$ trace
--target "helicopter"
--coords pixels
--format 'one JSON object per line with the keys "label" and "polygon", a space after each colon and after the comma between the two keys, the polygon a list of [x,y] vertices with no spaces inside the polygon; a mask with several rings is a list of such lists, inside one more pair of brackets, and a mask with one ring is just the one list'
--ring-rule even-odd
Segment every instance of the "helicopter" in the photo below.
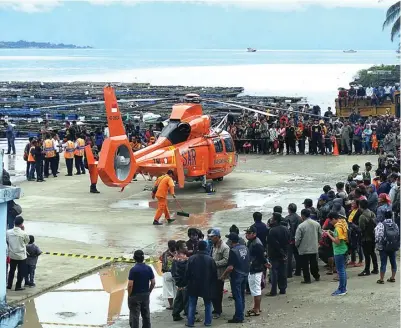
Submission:
{"label": "helicopter", "polygon": [[[203,114],[200,95],[194,94],[187,94],[184,98],[184,102],[173,105],[169,121],[162,131],[155,143],[133,153],[126,135],[114,90],[111,86],[105,86],[104,91],[104,97],[106,113],[109,129],[109,138],[104,140],[97,165],[98,173],[105,186],[125,188],[132,180],[136,174],[140,174],[159,177],[168,171],[172,170],[180,188],[184,187],[185,182],[202,181],[202,186],[207,187],[206,180],[222,181],[225,176],[231,173],[237,164],[238,160],[233,140],[230,134],[222,128],[228,115],[215,127],[211,127],[211,116]],[[228,105],[249,110],[262,115],[275,116],[259,110],[251,109],[241,105],[218,102]]]}

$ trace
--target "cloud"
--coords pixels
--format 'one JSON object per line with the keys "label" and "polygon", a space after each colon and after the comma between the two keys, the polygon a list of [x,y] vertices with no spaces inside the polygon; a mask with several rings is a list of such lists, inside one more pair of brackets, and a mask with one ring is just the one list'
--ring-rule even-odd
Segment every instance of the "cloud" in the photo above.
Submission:
{"label": "cloud", "polygon": [[[128,5],[135,5],[141,3],[155,3],[159,2],[182,3],[189,3],[213,5],[224,6],[238,6],[250,8],[261,8],[275,10],[298,10],[312,5],[333,8],[337,7],[360,8],[385,8],[391,5],[394,0],[185,0],[100,0],[85,0],[81,2],[87,2],[94,5],[109,5],[113,4]],[[32,13],[44,11],[49,11],[65,3],[77,2],[74,0],[0,0],[0,7]]]}

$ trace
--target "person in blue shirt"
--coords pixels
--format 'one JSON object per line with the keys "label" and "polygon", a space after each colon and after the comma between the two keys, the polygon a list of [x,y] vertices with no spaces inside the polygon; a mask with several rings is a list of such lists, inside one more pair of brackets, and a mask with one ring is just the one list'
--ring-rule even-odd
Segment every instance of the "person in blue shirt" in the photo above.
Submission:
{"label": "person in blue shirt", "polygon": [[12,149],[12,155],[14,155],[16,154],[15,141],[15,134],[14,129],[12,125],[6,122],[5,121],[4,126],[6,130],[6,136],[8,143],[8,150],[6,154],[10,154]]}
{"label": "person in blue shirt", "polygon": [[150,294],[155,286],[155,277],[152,268],[144,263],[144,254],[142,250],[136,250],[134,254],[135,266],[130,269],[128,280],[128,305],[130,312],[129,318],[130,328],[139,328],[139,316],[142,315],[142,328],[151,328],[149,302],[150,304]]}

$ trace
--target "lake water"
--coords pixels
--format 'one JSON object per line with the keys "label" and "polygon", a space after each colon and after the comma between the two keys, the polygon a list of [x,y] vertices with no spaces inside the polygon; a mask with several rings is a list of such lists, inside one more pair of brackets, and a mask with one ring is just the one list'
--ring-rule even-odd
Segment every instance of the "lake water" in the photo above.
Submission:
{"label": "lake water", "polygon": [[347,86],[357,71],[375,64],[397,64],[399,60],[395,51],[361,51],[351,54],[344,53],[340,50],[334,51],[283,51],[259,50],[253,54],[241,49],[181,50],[130,50],[114,49],[58,50],[36,49],[0,49],[0,81],[20,80],[29,81],[65,81],[146,82],[162,85],[176,85],[241,86],[245,88],[245,93],[253,95],[266,95],[307,96],[310,103],[322,106],[332,106],[338,87]]}

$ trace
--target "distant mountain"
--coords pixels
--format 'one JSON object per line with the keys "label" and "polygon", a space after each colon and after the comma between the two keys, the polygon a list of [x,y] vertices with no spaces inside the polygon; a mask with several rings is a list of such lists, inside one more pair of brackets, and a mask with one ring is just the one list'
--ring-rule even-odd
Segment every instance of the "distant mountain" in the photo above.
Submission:
{"label": "distant mountain", "polygon": [[71,44],[64,44],[62,43],[56,44],[48,42],[33,42],[21,40],[16,42],[8,41],[0,41],[0,49],[11,49],[9,48],[16,49],[36,48],[45,49],[92,49],[92,47],[88,46],[78,46]]}

